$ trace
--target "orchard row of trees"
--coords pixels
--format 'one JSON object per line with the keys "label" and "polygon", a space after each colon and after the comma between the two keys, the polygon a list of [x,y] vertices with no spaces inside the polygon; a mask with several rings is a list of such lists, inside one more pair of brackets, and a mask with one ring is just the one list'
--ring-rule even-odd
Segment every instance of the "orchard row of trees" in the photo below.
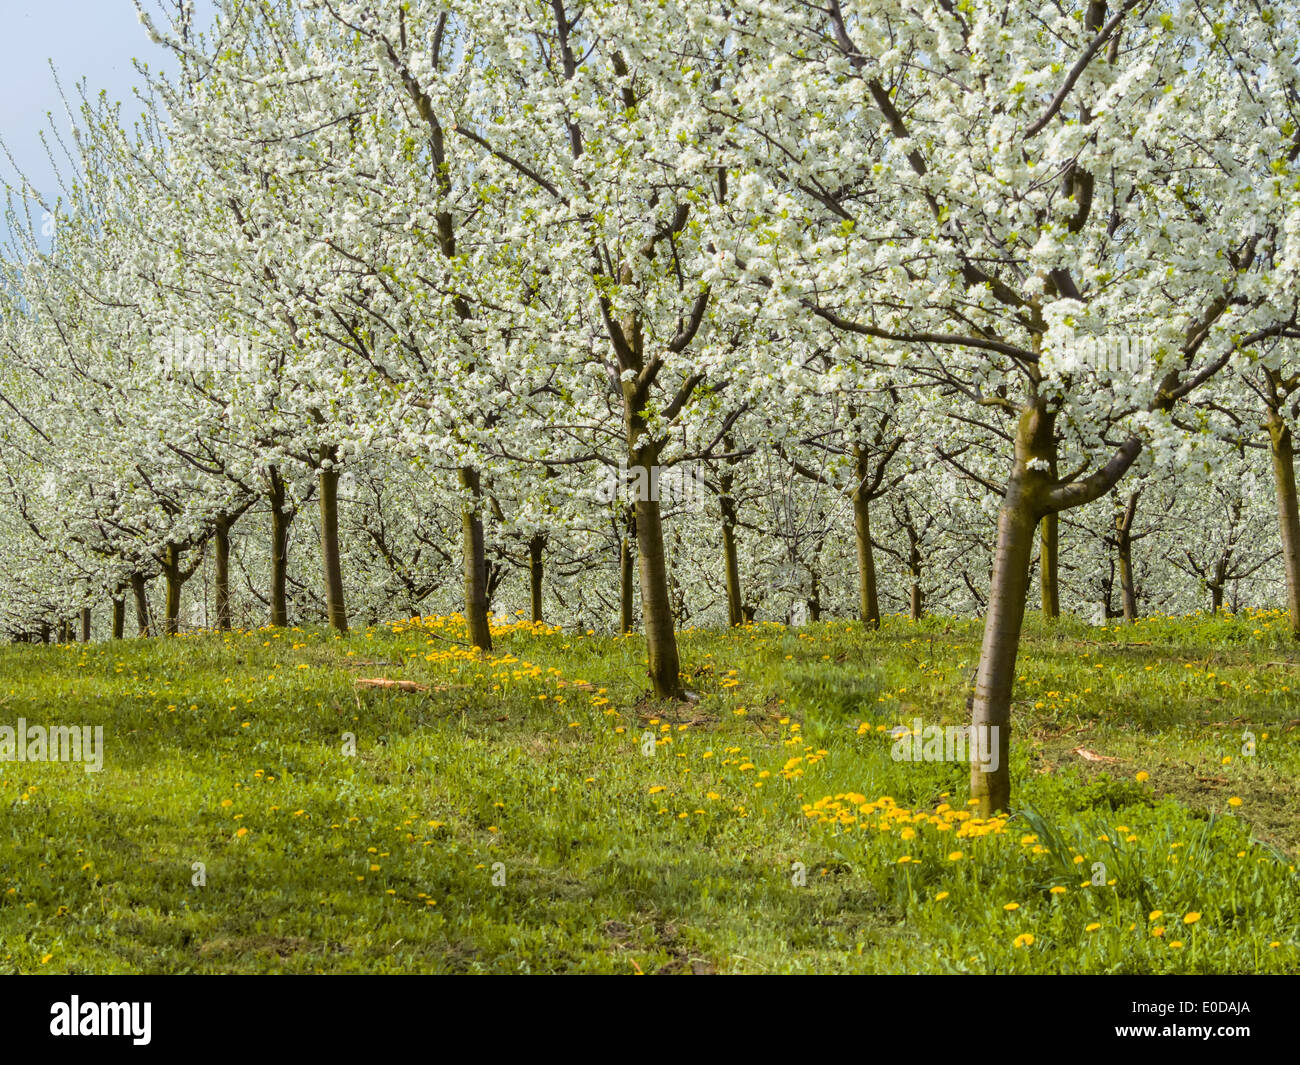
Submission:
{"label": "orchard row of trees", "polygon": [[477,647],[491,648],[491,611],[526,604],[533,618],[643,631],[654,692],[681,696],[678,626],[841,613],[878,625],[883,609],[978,611],[986,618],[972,723],[999,727],[1001,770],[971,776],[983,812],[1007,808],[1010,707],[1021,624],[1035,581],[1047,616],[1071,606],[1134,620],[1141,610],[1282,602],[1300,624],[1300,534],[1292,435],[1300,399],[1296,278],[1300,263],[1300,10],[1251,0],[1081,2],[838,0],[219,0],[217,21],[200,31],[187,0],[140,13],[173,62],[167,75],[149,72],[138,121],[107,99],[79,96],[72,133],[51,139],[65,179],[55,201],[17,177],[10,187],[0,329],[2,615],[13,636],[90,629],[89,610],[111,602],[111,634],[159,629],[321,619],[343,632],[352,620],[458,608]]}

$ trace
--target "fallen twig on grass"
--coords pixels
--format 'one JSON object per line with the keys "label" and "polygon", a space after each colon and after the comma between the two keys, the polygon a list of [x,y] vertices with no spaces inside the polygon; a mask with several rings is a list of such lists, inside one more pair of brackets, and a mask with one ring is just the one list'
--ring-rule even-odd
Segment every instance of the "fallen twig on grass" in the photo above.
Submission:
{"label": "fallen twig on grass", "polygon": [[1076,755],[1082,759],[1089,761],[1103,763],[1116,763],[1122,760],[1116,757],[1101,755],[1085,747],[1081,746],[1072,749],[1071,753]]}
{"label": "fallen twig on grass", "polygon": [[402,680],[394,680],[386,678],[357,678],[355,682],[357,686],[367,688],[395,688],[402,691],[413,692],[429,692],[429,687],[412,681]]}

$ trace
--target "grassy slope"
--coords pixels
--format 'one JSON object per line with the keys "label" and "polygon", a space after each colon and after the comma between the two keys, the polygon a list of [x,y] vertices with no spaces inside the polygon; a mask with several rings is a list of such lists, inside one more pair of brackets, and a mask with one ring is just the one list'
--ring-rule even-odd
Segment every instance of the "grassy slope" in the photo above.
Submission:
{"label": "grassy slope", "polygon": [[[847,623],[682,634],[683,658],[701,702],[667,707],[647,702],[641,641],[516,627],[498,632],[496,656],[481,662],[459,645],[455,618],[349,636],[290,630],[51,648],[0,648],[0,724],[103,724],[107,753],[102,773],[67,764],[0,763],[0,972],[428,971],[1219,971],[1299,971],[1300,728],[1300,673],[1276,616],[1146,621],[1134,629],[1095,630],[1066,621],[1027,634],[1017,692],[1014,776],[1026,815],[984,826],[965,819],[966,766],[894,762],[884,729],[900,722],[961,722],[979,639],[979,623],[890,619],[877,635]],[[358,690],[357,676],[420,680],[429,693]],[[1254,757],[1241,755],[1246,728],[1257,737]],[[1079,747],[1119,761],[1091,762],[1072,752]],[[192,885],[194,861],[206,865],[206,886]],[[344,753],[345,732],[356,734],[356,757]]]}

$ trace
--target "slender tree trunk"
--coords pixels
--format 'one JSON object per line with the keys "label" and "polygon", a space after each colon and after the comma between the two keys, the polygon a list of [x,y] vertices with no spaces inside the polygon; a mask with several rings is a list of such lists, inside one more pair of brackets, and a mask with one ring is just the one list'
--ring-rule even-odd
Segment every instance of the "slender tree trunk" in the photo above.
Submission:
{"label": "slender tree trunk", "polygon": [[1044,618],[1050,620],[1058,619],[1060,614],[1059,597],[1059,520],[1057,514],[1049,514],[1041,519],[1040,528],[1040,577],[1041,607]]}
{"label": "slender tree trunk", "polygon": [[483,523],[478,506],[480,494],[480,475],[473,467],[462,467],[460,471],[460,484],[468,494],[462,510],[465,615],[472,645],[489,652],[492,648],[488,616],[486,564]]}
{"label": "slender tree trunk", "polygon": [[1125,509],[1116,519],[1118,567],[1122,594],[1122,615],[1125,624],[1134,624],[1138,616],[1137,601],[1132,560],[1132,530],[1139,493],[1135,492],[1130,495]]}
{"label": "slender tree trunk", "polygon": [[645,490],[638,491],[635,505],[640,591],[648,661],[648,671],[656,697],[678,699],[683,698],[678,651],[669,592],[660,503],[652,486],[657,482],[659,456],[656,444],[645,442],[631,449],[628,466],[630,471],[640,469],[644,476],[636,479]]}
{"label": "slender tree trunk", "polygon": [[859,578],[860,618],[868,627],[874,629],[879,627],[880,617],[873,546],[871,542],[869,500],[866,484],[869,471],[867,455],[862,449],[855,446],[856,472],[856,483],[852,498]]}
{"label": "slender tree trunk", "polygon": [[[736,627],[744,623],[736,537],[737,509],[733,495],[734,477],[729,471],[724,471],[719,478],[720,488],[719,502],[721,511],[725,577],[729,627]],[[733,448],[729,438],[724,445],[729,452]]]}
{"label": "slender tree trunk", "polygon": [[125,618],[125,600],[121,598],[112,598],[112,639],[117,640],[124,638]]}
{"label": "slender tree trunk", "polygon": [[921,556],[918,544],[912,540],[909,549],[909,574],[910,580],[909,617],[914,622],[921,620],[923,613],[923,593],[921,583]]}
{"label": "slender tree trunk", "polygon": [[[649,399],[649,383],[639,377],[646,368],[643,332],[638,314],[631,313],[618,328],[623,340],[619,350],[620,363],[633,371],[631,376],[621,382],[628,473],[635,476],[637,489],[634,507],[642,619],[646,642],[649,674],[656,698],[684,698],[668,580],[658,483],[661,443],[648,434],[644,411]],[[619,275],[628,285],[633,284],[630,269],[624,265]],[[677,401],[685,402],[690,389],[678,395]]]}
{"label": "slender tree trunk", "polygon": [[1291,430],[1276,410],[1269,410],[1268,424],[1283,561],[1286,581],[1291,636],[1300,640],[1300,506],[1298,502],[1294,460],[1294,445]]}
{"label": "slender tree trunk", "polygon": [[1033,549],[1035,522],[1032,511],[1017,490],[1009,490],[999,515],[996,551],[973,707],[973,723],[987,749],[997,750],[997,770],[985,773],[974,761],[971,767],[971,795],[978,801],[980,817],[1009,809],[1010,780],[1008,771],[1011,693],[1028,588],[1029,567]]}
{"label": "slender tree trunk", "polygon": [[166,585],[165,594],[165,613],[164,632],[171,637],[179,633],[179,618],[182,588],[185,579],[181,571],[179,548],[174,544],[169,544],[166,549],[163,570]]}
{"label": "slender tree trunk", "polygon": [[40,635],[41,643],[48,645],[50,641],[51,633],[49,622],[42,622],[40,626]]}
{"label": "slender tree trunk", "polygon": [[1126,624],[1134,624],[1137,619],[1137,606],[1131,554],[1131,539],[1127,536],[1122,536],[1118,542],[1118,563],[1122,600],[1121,616]]}
{"label": "slender tree trunk", "polygon": [[71,626],[66,618],[59,621],[58,634],[58,644],[66,644],[71,642]]}
{"label": "slender tree trunk", "polygon": [[734,504],[729,497],[721,497],[722,508],[722,536],[729,626],[735,627],[743,624],[742,593],[740,583],[738,556],[735,532],[735,513]]}
{"label": "slender tree trunk", "polygon": [[214,566],[215,608],[217,627],[219,631],[230,631],[232,626],[230,603],[229,573],[230,527],[227,519],[222,518],[217,521],[215,531],[215,559]]}
{"label": "slender tree trunk", "polygon": [[152,631],[150,617],[146,581],[142,574],[133,574],[131,578],[131,585],[134,599],[138,633],[139,637],[149,637]]}
{"label": "slender tree trunk", "polygon": [[812,623],[819,622],[821,618],[821,608],[820,581],[816,570],[810,572],[810,593],[808,601],[809,619]]}
{"label": "slender tree trunk", "polygon": [[286,512],[287,495],[284,483],[277,470],[273,467],[269,470],[270,484],[269,500],[271,511],[271,556],[270,625],[277,627],[287,627],[289,623],[287,603],[287,557],[289,534],[292,515]]}
{"label": "slender tree trunk", "polygon": [[533,623],[543,623],[544,562],[544,550],[546,538],[538,532],[529,539],[529,570],[531,615]]}
{"label": "slender tree trunk", "polygon": [[635,510],[629,506],[624,534],[620,542],[620,631],[626,635],[634,631],[634,605],[635,591],[634,580],[635,558]]}
{"label": "slender tree trunk", "polygon": [[81,640],[84,644],[90,642],[91,634],[91,611],[89,607],[83,607],[80,614],[81,628]]}
{"label": "slender tree trunk", "polygon": [[1047,474],[1028,465],[1035,459],[1049,459],[1053,449],[1054,419],[1036,404],[1023,411],[1017,431],[1015,463],[999,513],[994,561],[979,664],[972,707],[972,726],[983,749],[996,756],[996,767],[971,760],[971,794],[976,803],[978,816],[985,817],[1010,808],[1010,712],[1016,665],[1028,591],[1030,567],[1039,515],[1035,508],[1047,485]]}
{"label": "slender tree trunk", "polygon": [[339,633],[346,633],[348,629],[341,564],[338,518],[338,493],[339,473],[336,448],[329,448],[322,457],[330,462],[329,468],[321,470],[319,476],[319,489],[321,532],[321,546],[329,624]]}

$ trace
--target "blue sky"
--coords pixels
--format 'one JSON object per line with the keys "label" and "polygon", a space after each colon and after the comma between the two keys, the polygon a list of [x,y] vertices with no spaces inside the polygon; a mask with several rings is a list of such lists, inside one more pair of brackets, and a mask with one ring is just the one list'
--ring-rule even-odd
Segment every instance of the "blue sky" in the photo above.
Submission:
{"label": "blue sky", "polygon": [[[153,68],[172,68],[167,53],[150,41],[138,21],[132,0],[0,0],[0,23],[5,29],[0,41],[0,136],[15,160],[33,182],[52,200],[58,189],[39,136],[49,125],[48,112],[53,112],[56,127],[65,134],[69,126],[49,64],[52,59],[71,103],[76,104],[75,83],[84,77],[91,96],[103,88],[111,97],[127,102],[123,118],[137,114],[131,89],[141,81],[131,62],[137,57]],[[0,175],[12,184],[17,178],[8,159],[0,156]],[[200,0],[196,6],[202,14],[211,9],[209,0]],[[146,9],[156,11],[155,0],[147,0]]]}

